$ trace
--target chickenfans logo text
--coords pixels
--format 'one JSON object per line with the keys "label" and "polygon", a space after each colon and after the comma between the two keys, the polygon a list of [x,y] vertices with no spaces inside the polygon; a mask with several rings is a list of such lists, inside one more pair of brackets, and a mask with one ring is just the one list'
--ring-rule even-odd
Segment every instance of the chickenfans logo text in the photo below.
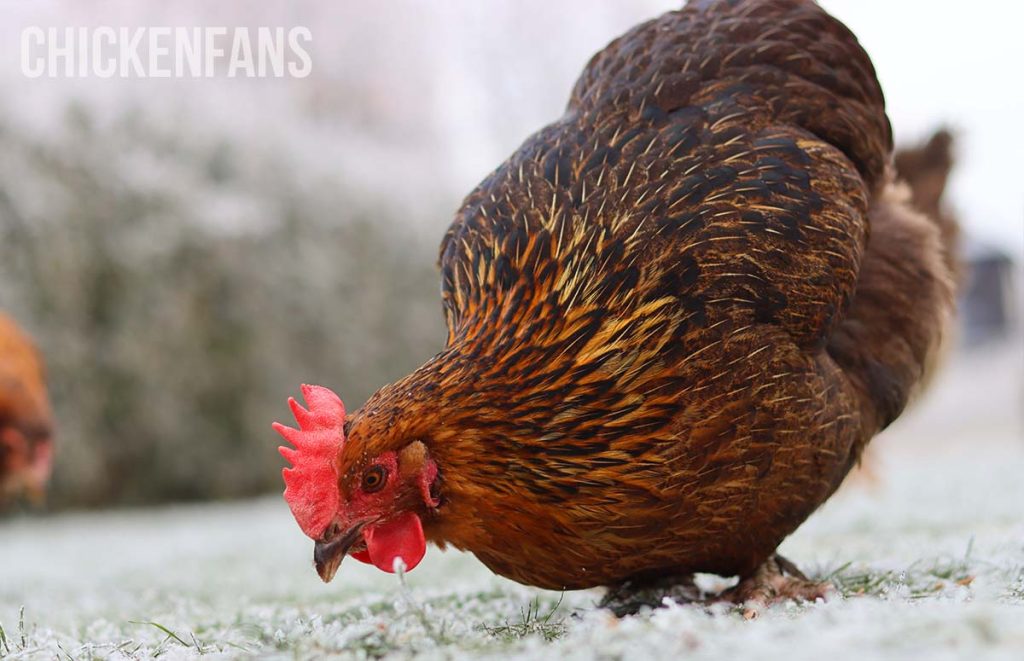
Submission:
{"label": "chickenfans logo text", "polygon": [[300,26],[288,28],[278,27],[238,28],[216,27],[84,27],[46,28],[31,26],[22,31],[20,49],[21,71],[26,77],[111,78],[194,78],[229,77],[260,78],[307,77],[312,69],[312,60],[306,47],[313,39],[309,28]]}

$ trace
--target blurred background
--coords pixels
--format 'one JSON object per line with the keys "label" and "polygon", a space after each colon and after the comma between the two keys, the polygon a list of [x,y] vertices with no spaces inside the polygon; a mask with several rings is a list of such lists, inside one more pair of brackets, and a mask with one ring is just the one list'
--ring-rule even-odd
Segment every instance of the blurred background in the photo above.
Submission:
{"label": "blurred background", "polygon": [[[442,347],[444,335],[435,263],[439,241],[462,197],[536,129],[560,115],[573,81],[591,55],[624,30],[679,4],[667,1],[558,1],[325,3],[303,0],[265,2],[0,1],[0,306],[32,334],[45,355],[58,427],[58,452],[48,507],[56,509],[243,497],[278,490],[280,461],[269,422],[288,417],[284,401],[303,381],[330,385],[354,408],[380,386],[409,372]],[[971,4],[920,1],[895,3],[831,0],[822,3],[858,35],[879,70],[898,144],[913,145],[944,125],[955,133],[956,164],[945,200],[963,224],[971,271],[948,369],[935,393],[893,433],[927,446],[939,435],[975,443],[991,429],[1020,441],[1024,352],[1020,324],[1024,207],[1021,167],[1024,92],[1006,72],[1024,61],[1018,29],[1021,10],[995,0]],[[171,79],[25,78],[18,63],[21,30],[31,26],[306,26],[312,31],[312,75],[299,79]]]}

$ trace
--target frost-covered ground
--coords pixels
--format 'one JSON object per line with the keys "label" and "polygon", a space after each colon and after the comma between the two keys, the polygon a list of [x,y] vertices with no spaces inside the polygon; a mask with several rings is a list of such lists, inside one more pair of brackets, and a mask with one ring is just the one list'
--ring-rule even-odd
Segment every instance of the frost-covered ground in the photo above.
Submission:
{"label": "frost-covered ground", "polygon": [[470,556],[430,551],[422,566],[408,575],[405,589],[396,579],[353,562],[346,563],[332,585],[321,585],[310,565],[311,545],[299,532],[277,497],[245,503],[16,519],[0,523],[0,655],[9,658],[180,658],[200,655],[284,658],[323,656],[373,658],[381,656],[559,658],[830,658],[1020,659],[1024,642],[1024,450],[1019,424],[1020,376],[1019,352],[991,356],[950,370],[929,400],[878,445],[888,451],[875,458],[876,483],[865,481],[843,491],[783,546],[787,555],[815,575],[833,577],[841,595],[826,604],[778,607],[749,622],[727,608],[711,613],[696,607],[674,607],[618,621],[594,607],[600,592],[553,593],[531,590],[493,576]]}

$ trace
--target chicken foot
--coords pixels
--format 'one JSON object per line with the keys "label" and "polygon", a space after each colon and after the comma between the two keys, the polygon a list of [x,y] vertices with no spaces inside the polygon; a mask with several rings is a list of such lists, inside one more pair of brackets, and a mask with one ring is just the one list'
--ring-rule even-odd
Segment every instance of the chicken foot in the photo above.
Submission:
{"label": "chicken foot", "polygon": [[826,599],[835,589],[829,582],[816,582],[811,580],[790,561],[779,554],[775,554],[766,561],[750,576],[744,579],[721,595],[721,599],[729,601],[741,606],[745,619],[754,619],[765,607],[791,600],[812,602],[818,599]]}
{"label": "chicken foot", "polygon": [[672,575],[651,580],[628,580],[610,588],[598,606],[610,610],[617,617],[637,614],[644,607],[656,608],[663,607],[666,598],[680,604],[703,603],[705,596],[695,583],[692,575]]}
{"label": "chicken foot", "polygon": [[766,561],[750,576],[718,595],[704,593],[696,584],[692,575],[671,575],[655,579],[625,581],[610,588],[598,606],[608,609],[618,617],[636,614],[645,607],[656,608],[663,607],[665,600],[669,599],[679,604],[697,604],[706,606],[724,601],[741,606],[743,616],[747,619],[754,619],[764,608],[790,600],[810,602],[828,598],[835,590],[829,582],[813,582],[790,561],[781,555],[775,554]]}

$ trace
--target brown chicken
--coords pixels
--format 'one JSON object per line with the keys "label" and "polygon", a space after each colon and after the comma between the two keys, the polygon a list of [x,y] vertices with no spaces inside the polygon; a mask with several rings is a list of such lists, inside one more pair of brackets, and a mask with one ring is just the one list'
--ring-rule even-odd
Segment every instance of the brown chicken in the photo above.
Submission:
{"label": "brown chicken", "polygon": [[286,497],[303,531],[315,541],[314,559],[321,578],[330,581],[346,553],[390,571],[399,558],[410,569],[423,557],[426,540],[472,552],[495,573],[550,590],[684,583],[694,571],[741,577],[728,596],[738,601],[817,597],[825,591],[775,554],[777,546],[835,491],[870,439],[899,415],[921,381],[952,313],[952,283],[937,224],[910,208],[908,189],[893,180],[891,131],[873,66],[852,33],[813,3],[795,0],[697,1],[626,32],[593,58],[574,87],[565,115],[531,137],[468,196],[442,242],[440,264],[448,335],[445,349],[411,375],[380,390],[349,417],[337,396],[324,388],[304,387],[310,412],[293,402],[300,429],[276,427],[296,448],[282,448],[295,467],[285,470]]}
{"label": "brown chicken", "polygon": [[53,425],[41,358],[27,335],[8,317],[0,313],[0,505],[13,497],[24,493],[37,502],[42,499],[51,470]]}

